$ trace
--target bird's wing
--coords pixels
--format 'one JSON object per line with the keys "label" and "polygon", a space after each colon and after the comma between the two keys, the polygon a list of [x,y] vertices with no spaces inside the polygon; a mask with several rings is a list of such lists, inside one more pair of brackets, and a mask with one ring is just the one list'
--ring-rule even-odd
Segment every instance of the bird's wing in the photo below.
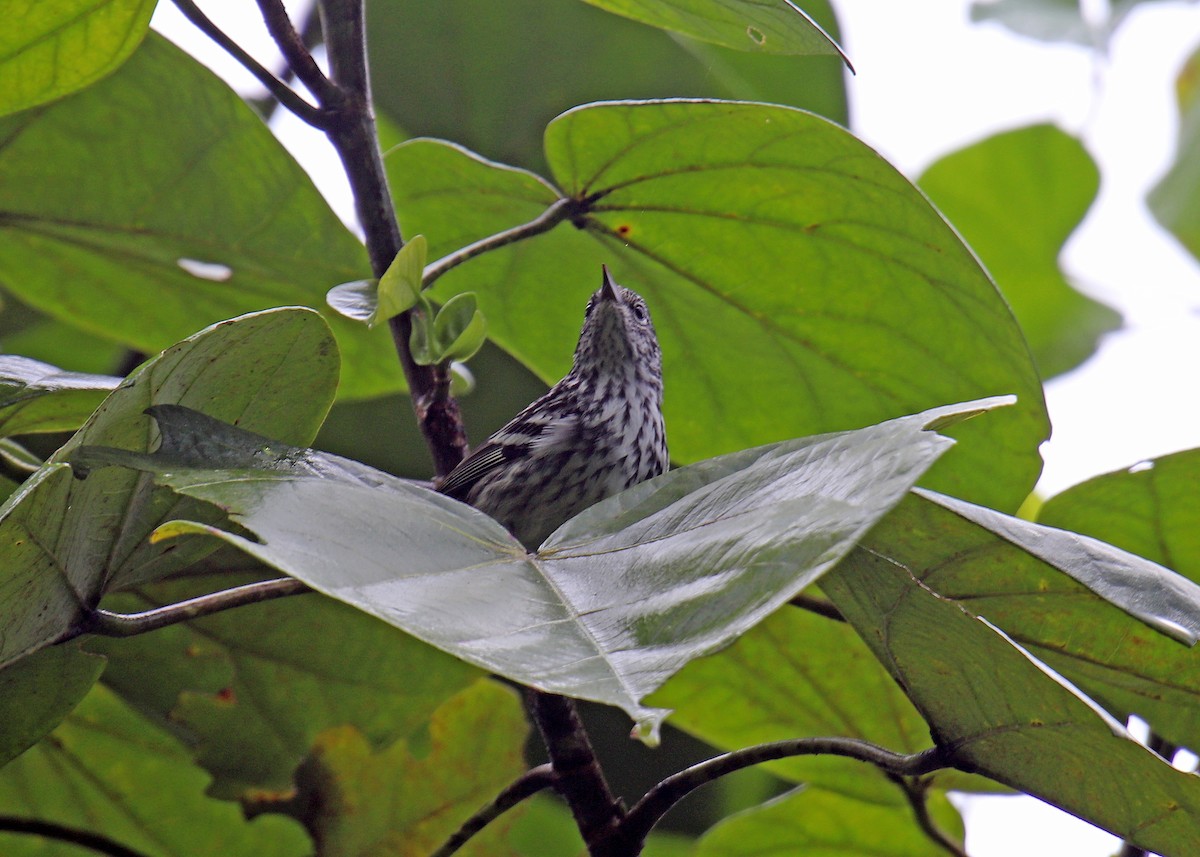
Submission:
{"label": "bird's wing", "polygon": [[530,408],[520,414],[464,459],[437,487],[440,492],[460,500],[465,498],[475,484],[492,471],[511,461],[527,456],[533,451],[551,445],[568,443],[579,431],[579,420],[573,416],[547,420],[544,414]]}
{"label": "bird's wing", "polygon": [[507,447],[502,444],[488,442],[474,451],[456,467],[437,486],[437,491],[460,500],[468,494],[472,486],[488,473],[520,454],[516,447]]}

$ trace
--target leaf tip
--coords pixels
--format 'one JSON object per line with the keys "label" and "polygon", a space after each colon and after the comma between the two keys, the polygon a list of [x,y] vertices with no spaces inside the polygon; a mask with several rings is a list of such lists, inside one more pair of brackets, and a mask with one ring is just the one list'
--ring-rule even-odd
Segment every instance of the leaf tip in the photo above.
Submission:
{"label": "leaf tip", "polygon": [[631,737],[641,741],[646,747],[657,748],[661,742],[661,725],[672,711],[671,709],[649,709],[641,708],[634,711],[635,726],[631,733]]}

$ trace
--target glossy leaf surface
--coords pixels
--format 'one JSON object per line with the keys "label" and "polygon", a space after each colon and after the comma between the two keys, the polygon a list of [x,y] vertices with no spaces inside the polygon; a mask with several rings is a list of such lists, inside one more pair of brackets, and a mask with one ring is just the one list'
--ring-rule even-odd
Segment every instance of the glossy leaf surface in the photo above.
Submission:
{"label": "glossy leaf surface", "polygon": [[61,371],[56,367],[20,356],[0,355],[0,436],[6,437],[19,434],[73,430],[79,427],[122,379],[114,377]]}
{"label": "glossy leaf surface", "polygon": [[[1003,402],[982,402],[939,409],[852,432],[809,438],[736,453],[666,474],[598,504],[567,522],[530,555],[498,524],[476,510],[417,485],[332,456],[281,446],[179,409],[158,410],[166,454],[161,458],[111,450],[80,450],[88,463],[104,460],[157,470],[159,480],[185,495],[213,503],[254,534],[253,539],[212,527],[183,523],[165,525],[159,536],[209,532],[265,562],[471,663],[534,687],[620,706],[652,733],[665,712],[643,707],[640,700],[690,660],[726,645],[828,569],[892,506],[950,443],[923,427],[978,413]],[[255,469],[228,469],[240,457]]]}

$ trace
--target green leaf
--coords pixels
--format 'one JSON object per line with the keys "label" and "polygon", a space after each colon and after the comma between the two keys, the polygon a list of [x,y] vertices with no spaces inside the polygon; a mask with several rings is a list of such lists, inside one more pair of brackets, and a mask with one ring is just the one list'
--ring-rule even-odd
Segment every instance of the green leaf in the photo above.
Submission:
{"label": "green leaf", "polygon": [[[436,296],[476,290],[491,338],[549,382],[565,374],[599,264],[607,262],[618,280],[646,296],[663,348],[666,420],[673,460],[686,462],[786,437],[843,429],[953,401],[1012,391],[1020,399],[1016,409],[953,429],[961,444],[926,480],[931,487],[1000,509],[1016,509],[1042,467],[1037,447],[1049,431],[1041,386],[1022,334],[1007,305],[971,253],[920,192],[870,149],[837,126],[800,111],[769,105],[673,101],[597,105],[570,111],[547,128],[547,154],[565,196],[594,200],[581,230],[568,225],[473,259],[438,280]],[[417,140],[393,149],[388,166],[401,210],[431,236],[454,236],[458,246],[537,216],[539,202],[551,193],[527,174],[501,169],[444,144]],[[473,214],[476,181],[490,189],[488,212]],[[439,240],[430,248],[435,255],[457,249]]]}
{"label": "green leaf", "polygon": [[0,437],[31,433],[67,431],[77,429],[122,380],[116,377],[67,372],[50,365],[19,356],[0,355]]}
{"label": "green leaf", "polygon": [[[674,709],[672,724],[720,748],[729,750],[801,736],[830,735],[858,738],[900,752],[917,752],[928,746],[928,727],[915,708],[850,627],[803,610],[785,608],[778,611],[718,655],[691,662],[651,697],[650,703]],[[824,756],[805,756],[769,763],[771,772],[794,782],[814,783],[873,802],[893,801],[897,788],[881,774],[874,775],[856,762]]]}
{"label": "green leaf", "polygon": [[[1009,633],[1011,618],[1034,634],[1057,632],[1041,626],[1057,616],[1071,623],[1066,634],[1084,632],[1061,598],[1041,606],[1019,559],[1022,552],[968,521],[915,495],[896,508],[835,571],[823,578],[822,587],[922,712],[938,742],[950,750],[956,764],[1043,799],[1100,826],[1142,848],[1159,853],[1189,853],[1200,846],[1200,778],[1177,770],[1127,736],[1124,727],[1076,686],[1041,661]],[[1058,572],[1043,566],[1041,590],[1056,592]],[[1014,601],[1025,609],[1000,616],[1004,600]],[[1104,788],[1096,788],[1095,771],[1104,771]]]}
{"label": "green leaf", "polygon": [[1200,586],[1169,570],[1090,537],[1029,522],[955,499],[917,489],[919,495],[988,530],[1065,573],[1108,601],[1160,632],[1190,646],[1200,640]]}
{"label": "green leaf", "polygon": [[[256,857],[297,857],[311,853],[311,842],[294,820],[264,816],[247,823],[236,805],[204,797],[206,774],[192,766],[188,752],[168,733],[151,725],[99,685],[51,736],[0,771],[0,802],[8,815],[51,822],[103,836],[139,853],[156,857],[197,854],[246,855]],[[0,834],[0,850],[13,857],[48,854],[44,841],[34,837]]]}
{"label": "green leaf", "polygon": [[[422,731],[436,706],[478,676],[470,667],[345,604],[313,594],[252,605],[130,639],[92,639],[87,648],[105,653],[110,663],[103,682],[142,712],[151,712],[164,723],[183,728],[200,764],[215,777],[209,794],[270,807],[273,796],[288,793],[296,766],[311,751],[320,731],[337,726],[352,727],[375,750]],[[161,583],[132,595],[122,594],[103,603],[107,609],[133,613],[251,581],[243,575],[221,574]]]}
{"label": "green leaf", "polygon": [[82,617],[83,605],[93,605],[106,590],[150,580],[187,565],[211,551],[211,545],[196,540],[165,547],[146,544],[146,537],[161,521],[184,515],[215,522],[222,517],[166,490],[154,490],[146,477],[129,471],[107,470],[82,481],[73,478],[65,462],[81,444],[94,444],[148,450],[155,439],[152,425],[142,412],[153,403],[179,402],[298,443],[313,438],[332,400],[338,372],[337,351],[327,325],[315,312],[295,308],[262,312],[211,327],[149,361],[114,390],[81,430],[0,508],[0,622],[6,630],[0,637],[0,666],[56,640]]}
{"label": "green leaf", "polygon": [[377,324],[416,306],[422,290],[422,281],[427,255],[427,241],[423,235],[416,235],[403,246],[379,282],[379,304],[369,323]]}
{"label": "green leaf", "polygon": [[[695,857],[752,857],[772,853],[839,855],[843,857],[937,857],[946,853],[916,826],[910,805],[896,794],[896,799],[885,804],[861,801],[821,789],[807,788],[796,790],[759,807],[727,818],[706,833],[699,842],[694,852]],[[961,843],[961,820],[943,796],[932,800],[942,825],[951,826]]]}
{"label": "green leaf", "polygon": [[[347,726],[322,733],[312,755],[297,772],[298,799],[301,805],[321,808],[307,818],[318,853],[354,855],[393,854],[430,854],[471,815],[524,772],[523,747],[527,727],[521,706],[512,691],[482,679],[440,706],[430,725],[431,751],[418,756],[406,742],[399,742],[384,752],[374,754],[362,736]],[[503,842],[515,816],[506,813],[458,853],[480,857],[515,857],[518,853]]]}
{"label": "green leaf", "polygon": [[[614,99],[647,97],[665,92],[688,96],[762,101],[807,108],[846,124],[848,120],[843,66],[840,57],[770,55],[729,49],[664,32],[579,2],[546,3],[541,0],[507,0],[503,3],[428,3],[421,0],[392,0],[367,4],[371,55],[388,59],[371,65],[373,94],[381,111],[397,120],[412,136],[435,136],[453,140],[495,159],[542,170],[542,128],[556,115],[579,104]],[[801,5],[836,39],[838,29],[828,0],[811,0]],[[417,219],[406,217],[405,234],[422,232],[435,243],[443,237]],[[520,45],[520,50],[496,50],[497,45]],[[456,57],[452,67],[446,67],[446,56]],[[482,195],[478,201],[488,209],[491,203]],[[393,182],[393,193],[405,191]]]}
{"label": "green leaf", "polygon": [[104,658],[82,652],[75,646],[63,645],[44,650],[0,672],[0,768],[45,737],[81,701],[106,667]]}
{"label": "green leaf", "polygon": [[451,297],[436,315],[433,332],[439,348],[439,360],[467,360],[476,353],[485,341],[486,323],[483,315],[477,308],[477,301],[474,293],[464,292]]}
{"label": "green leaf", "polygon": [[[99,454],[129,466],[153,468],[175,491],[216,505],[255,535],[254,539],[206,525],[178,521],[161,528],[155,537],[206,532],[340,600],[353,604],[471,663],[527,685],[622,707],[652,738],[665,712],[642,707],[640,700],[691,659],[722,648],[831,567],[951,443],[923,426],[951,415],[970,416],[1002,403],[995,401],[947,407],[852,432],[804,439],[736,453],[665,474],[592,507],[564,524],[532,555],[485,514],[427,489],[344,459],[277,445],[180,408],[158,409],[166,456],[160,463],[137,452],[81,450],[93,463]],[[227,447],[216,455],[201,449],[192,467],[207,468],[209,458],[221,469],[190,469],[180,451],[197,447],[197,439]],[[240,454],[253,469],[227,469]],[[463,604],[462,580],[470,580],[472,600]]]}
{"label": "green leaf", "polygon": [[677,0],[671,3],[660,0],[585,0],[593,5],[647,24],[738,50],[786,54],[833,54],[844,56],[839,48],[820,27],[794,3],[784,0],[748,2],[744,0]]}
{"label": "green leaf", "polygon": [[1010,303],[1044,377],[1054,376],[1075,367],[1095,352],[1100,336],[1120,326],[1120,314],[1072,289],[1058,265],[1059,252],[1094,200],[1099,187],[1099,171],[1080,141],[1051,125],[1039,125],[999,134],[942,158],[928,169],[918,183],[978,253]]}
{"label": "green leaf", "polygon": [[1156,219],[1182,243],[1194,257],[1200,258],[1200,84],[1200,50],[1196,50],[1188,59],[1177,78],[1176,93],[1180,117],[1176,158],[1168,172],[1149,193],[1148,204]]}
{"label": "green leaf", "polygon": [[133,53],[145,35],[156,3],[151,0],[10,0],[4,7],[5,25],[0,36],[0,115],[21,110],[54,100],[93,83],[114,71]]}
{"label": "green leaf", "polygon": [[[1067,490],[1045,502],[1038,514],[1040,523],[1093,536],[1167,566],[1194,581],[1200,580],[1200,543],[1194,523],[1195,487],[1200,474],[1200,451],[1189,450],[1146,462],[1128,470],[1102,475]],[[1200,702],[1200,676],[1196,676],[1194,652],[1180,650],[1155,635],[1119,630],[1101,623],[1098,615],[1087,619],[1087,627],[1102,636],[1092,657],[1080,657],[1076,669],[1086,674],[1075,679],[1111,710],[1126,715],[1135,714],[1151,722],[1155,729],[1180,745],[1200,747],[1200,733],[1194,713]],[[1154,601],[1162,596],[1148,583],[1131,591]]]}
{"label": "green leaf", "polygon": [[[78,328],[152,354],[214,322],[268,307],[301,305],[323,308],[330,286],[362,277],[368,270],[364,249],[335,216],[308,177],[242,100],[207,69],[159,37],[152,36],[118,72],[101,83],[53,105],[0,120],[0,253],[0,281],[30,306]],[[394,356],[387,332],[366,330],[327,310],[347,366],[340,394],[360,396],[397,387]]]}

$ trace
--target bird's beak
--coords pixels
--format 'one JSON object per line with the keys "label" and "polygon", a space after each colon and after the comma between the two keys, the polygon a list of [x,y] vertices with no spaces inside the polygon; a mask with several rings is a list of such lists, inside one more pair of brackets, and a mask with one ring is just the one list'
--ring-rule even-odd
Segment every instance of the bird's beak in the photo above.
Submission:
{"label": "bird's beak", "polygon": [[618,298],[617,285],[614,281],[606,265],[602,265],[603,275],[603,283],[600,292],[600,300],[607,301],[617,302]]}

